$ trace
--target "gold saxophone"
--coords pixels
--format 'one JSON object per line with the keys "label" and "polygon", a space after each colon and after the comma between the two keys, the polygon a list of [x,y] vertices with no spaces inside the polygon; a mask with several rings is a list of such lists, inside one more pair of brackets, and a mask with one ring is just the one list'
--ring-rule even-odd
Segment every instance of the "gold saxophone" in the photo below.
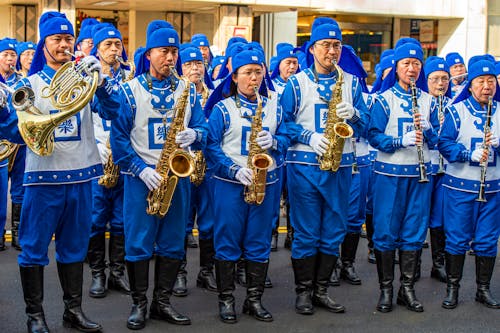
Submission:
{"label": "gold saxophone", "polygon": [[47,156],[52,154],[54,147],[54,131],[59,125],[79,112],[82,108],[86,106],[93,96],[96,90],[98,81],[98,72],[90,70],[84,62],[70,61],[61,66],[52,79],[50,85],[42,89],[42,98],[50,98],[54,108],[59,110],[59,113],[49,114],[42,114],[34,105],[35,96],[33,90],[26,86],[20,88],[15,91],[12,98],[13,105],[17,112],[19,131],[28,147],[36,154],[42,156]]}
{"label": "gold saxophone", "polygon": [[[175,114],[166,136],[158,162],[156,166],[156,170],[163,178],[159,187],[155,190],[150,191],[147,198],[148,206],[146,210],[147,214],[156,216],[162,218],[167,214],[179,177],[189,177],[193,172],[195,167],[192,156],[184,150],[179,148],[175,142],[176,134],[184,130],[185,109],[188,102],[190,86],[190,82],[185,78],[180,78],[185,83],[185,88],[175,106]],[[177,77],[175,70],[172,66],[171,69],[172,73]]]}
{"label": "gold saxophone", "polygon": [[341,118],[337,116],[337,104],[342,101],[342,85],[344,84],[343,71],[334,60],[333,64],[338,74],[336,83],[332,89],[332,95],[328,105],[328,111],[326,123],[324,131],[324,136],[328,139],[330,143],[326,151],[318,160],[320,164],[320,169],[336,172],[340,166],[345,140],[352,137],[354,133],[352,127]]}
{"label": "gold saxophone", "polygon": [[274,163],[272,158],[258,145],[256,141],[258,133],[262,131],[262,100],[260,95],[258,92],[259,86],[254,87],[257,100],[257,108],[255,114],[252,118],[251,129],[249,141],[249,152],[247,160],[247,167],[252,170],[252,182],[249,186],[245,186],[244,195],[244,199],[246,203],[259,205],[264,201],[267,175],[267,171]]}
{"label": "gold saxophone", "polygon": [[[195,167],[194,171],[189,178],[194,185],[199,186],[202,182],[205,176],[206,172],[206,160],[201,150],[193,152],[193,156]],[[202,80],[202,98],[201,105],[203,109],[209,96],[209,90],[206,84]]]}
{"label": "gold saxophone", "polygon": [[[103,168],[103,175],[98,179],[98,184],[107,188],[112,188],[117,185],[120,173],[120,167],[113,162],[113,157],[111,152]],[[122,57],[116,55],[116,60],[121,64],[125,66],[129,66],[130,72],[128,76],[124,78],[122,82],[126,82],[132,80],[135,75],[135,66],[133,62],[129,61],[125,62]],[[107,148],[110,149],[110,142],[108,137]]]}

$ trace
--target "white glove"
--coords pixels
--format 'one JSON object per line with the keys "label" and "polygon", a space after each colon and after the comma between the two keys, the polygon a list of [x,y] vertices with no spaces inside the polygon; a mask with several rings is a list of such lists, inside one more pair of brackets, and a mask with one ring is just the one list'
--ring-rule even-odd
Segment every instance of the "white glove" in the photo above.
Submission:
{"label": "white glove", "polygon": [[327,150],[330,143],[328,139],[322,134],[317,133],[313,133],[310,138],[309,145],[313,149],[315,153],[321,157],[326,151]]}
{"label": "white glove", "polygon": [[176,134],[176,143],[180,145],[180,147],[184,149],[191,145],[195,141],[197,136],[196,131],[190,128],[188,128]]}
{"label": "white glove", "polygon": [[424,118],[420,120],[420,123],[422,131],[426,131],[431,128],[431,124],[430,123],[427,119]]}
{"label": "white glove", "polygon": [[235,176],[236,179],[246,186],[250,185],[252,182],[253,171],[251,169],[243,167],[238,170]]}
{"label": "white glove", "polygon": [[159,173],[155,170],[150,167],[147,167],[139,174],[139,178],[143,181],[150,191],[155,190],[159,187],[161,182],[163,179]]}
{"label": "white glove", "polygon": [[266,150],[271,148],[273,143],[273,137],[271,133],[267,131],[263,130],[264,131],[259,132],[256,139],[256,143],[260,146],[261,149]]}
{"label": "white glove", "polygon": [[473,151],[471,155],[471,161],[474,162],[481,162],[483,154],[484,154],[484,149],[482,148],[478,148]]}
{"label": "white glove", "polygon": [[500,144],[500,142],[499,137],[495,135],[495,134],[491,132],[489,140],[488,140],[490,144],[493,148],[498,148]]}
{"label": "white glove", "polygon": [[408,132],[402,136],[402,145],[403,147],[414,146],[416,143],[416,131],[415,130]]}
{"label": "white glove", "polygon": [[105,144],[101,143],[97,143],[97,145],[102,164],[104,165],[106,164],[108,160],[110,155],[111,155],[111,151]]}
{"label": "white glove", "polygon": [[87,56],[79,60],[83,63],[86,64],[90,71],[98,71],[98,86],[102,85],[104,79],[104,75],[102,71],[102,66],[99,60],[94,56]]}
{"label": "white glove", "polygon": [[343,119],[348,119],[346,120],[352,119],[355,113],[354,107],[350,103],[344,102],[342,102],[336,105],[336,112],[337,116]]}

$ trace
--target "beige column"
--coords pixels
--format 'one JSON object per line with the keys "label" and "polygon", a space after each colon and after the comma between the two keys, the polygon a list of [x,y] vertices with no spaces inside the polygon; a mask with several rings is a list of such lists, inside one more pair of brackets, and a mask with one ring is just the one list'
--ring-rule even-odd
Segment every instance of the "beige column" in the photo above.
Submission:
{"label": "beige column", "polygon": [[215,23],[218,27],[214,36],[213,44],[218,45],[221,50],[225,49],[229,39],[234,36],[241,36],[250,41],[252,40],[253,17],[252,8],[245,6],[223,5],[218,8],[218,15],[216,18]]}

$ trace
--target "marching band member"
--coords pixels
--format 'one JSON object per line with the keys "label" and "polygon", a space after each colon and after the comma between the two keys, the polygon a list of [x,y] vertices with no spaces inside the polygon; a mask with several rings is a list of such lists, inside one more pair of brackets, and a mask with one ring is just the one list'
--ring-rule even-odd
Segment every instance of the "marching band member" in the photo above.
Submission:
{"label": "marching band member", "polygon": [[450,74],[452,78],[450,83],[451,87],[451,91],[452,97],[458,96],[465,85],[467,85],[468,78],[467,77],[467,71],[464,60],[460,54],[456,52],[452,52],[447,54],[445,58],[447,63],[449,67]]}
{"label": "marching band member", "polygon": [[[5,38],[0,40],[0,74],[3,81],[9,86],[13,86],[19,81],[21,77],[15,70],[15,65],[17,60],[16,45],[16,40],[11,38]],[[5,229],[7,214],[7,196],[9,175],[8,166],[8,158],[0,162],[0,231],[1,235],[0,240],[0,251],[6,250],[5,239]],[[22,178],[23,172],[21,172],[20,177],[14,177],[13,187],[11,187],[11,193],[15,195],[12,199],[11,230],[13,242],[12,246],[17,249],[19,248],[18,239],[18,230],[20,211],[20,206],[22,202],[23,195]]]}
{"label": "marching band member", "polygon": [[[149,63],[149,66],[138,66],[138,74],[135,79],[121,85],[125,99],[122,103],[119,118],[112,122],[111,135],[111,144],[113,157],[124,173],[124,221],[126,261],[133,303],[127,325],[128,329],[143,329],[146,323],[149,261],[155,253],[155,272],[153,298],[150,309],[150,318],[164,320],[177,325],[189,325],[191,322],[189,318],[177,312],[171,304],[170,299],[178,271],[185,253],[184,247],[185,231],[189,207],[190,186],[188,177],[179,178],[168,211],[164,217],[147,214],[149,192],[156,190],[164,183],[160,173],[170,170],[155,169],[155,165],[161,166],[169,163],[158,159],[171,154],[170,148],[174,143],[166,140],[169,135],[175,135],[175,147],[185,148],[202,149],[206,141],[205,120],[193,85],[186,86],[185,82],[175,76],[171,68],[177,63],[179,46],[179,36],[175,30],[167,27],[168,23],[155,22],[148,26],[145,51],[142,55],[141,64]],[[176,119],[176,111],[185,114],[184,119]],[[170,126],[173,122],[184,125],[184,130],[178,125]],[[175,180],[170,172],[169,180]],[[185,104],[185,108],[176,110]],[[166,146],[167,151],[162,152]]]}
{"label": "marching band member", "polygon": [[[431,247],[432,262],[431,277],[436,279],[442,282],[446,282],[445,261],[445,236],[443,226],[443,204],[442,171],[444,171],[444,160],[437,149],[437,146],[429,147],[432,166],[432,188],[429,228]],[[438,117],[441,124],[444,119],[444,111],[451,99],[451,90],[449,84],[449,67],[444,59],[436,57],[429,57],[426,62],[424,68],[424,72],[427,79],[427,87],[428,93],[436,99]]]}
{"label": "marching band member", "polygon": [[[408,40],[396,48],[394,54],[394,66],[385,80],[372,108],[368,135],[369,143],[378,150],[377,158],[374,164],[373,222],[374,230],[373,238],[381,293],[376,309],[381,312],[391,312],[392,306],[395,250],[399,248],[399,259],[401,275],[401,285],[397,298],[398,304],[405,305],[410,311],[423,312],[423,305],[416,299],[414,286],[421,249],[427,232],[431,191],[431,186],[425,182],[430,166],[429,152],[427,146],[435,144],[438,137],[432,126],[438,126],[437,114],[431,110],[432,97],[418,88],[411,89],[411,81],[415,81],[417,86],[423,81],[418,79],[422,74],[423,52],[418,41],[414,43]],[[411,106],[416,102],[418,111]],[[416,151],[422,147],[422,155]]]}
{"label": "marching band member", "polygon": [[[449,163],[443,180],[444,194],[444,228],[446,236],[446,258],[447,292],[442,304],[442,308],[451,309],[457,307],[459,286],[463,270],[466,251],[471,247],[476,255],[476,276],[477,290],[475,300],[490,308],[500,309],[500,302],[493,298],[490,291],[490,282],[496,260],[498,239],[500,232],[499,208],[498,203],[500,192],[499,182],[500,178],[500,169],[497,163],[500,152],[498,134],[500,130],[500,90],[495,76],[494,63],[489,56],[475,56],[470,59],[468,65],[469,71],[467,83],[453,105],[448,107],[439,140],[439,151]],[[485,192],[480,191],[481,184],[485,186]],[[481,175],[484,170],[486,174],[483,180]]]}
{"label": "marching band member", "polygon": [[76,50],[81,52],[85,55],[89,55],[94,47],[94,43],[92,39],[92,32],[93,26],[99,24],[98,20],[94,18],[86,18],[81,22],[80,31],[75,43]]}
{"label": "marching band member", "polygon": [[[94,135],[91,117],[91,108],[88,103],[81,111],[59,125],[54,132],[55,137],[54,150],[50,156],[41,156],[28,149],[26,155],[26,167],[24,179],[25,191],[25,199],[22,209],[19,230],[19,238],[22,251],[18,257],[21,279],[28,318],[28,332],[48,332],[42,307],[43,297],[43,271],[49,260],[47,254],[52,237],[55,232],[55,238],[57,269],[63,292],[65,307],[63,318],[64,326],[73,327],[84,332],[96,332],[102,329],[101,325],[88,319],[81,309],[83,273],[83,261],[85,257],[91,228],[91,180],[99,176],[102,172]],[[30,71],[30,76],[20,81],[16,88],[23,86],[31,87],[35,93],[34,106],[45,115],[49,115],[54,108],[51,101],[40,97],[39,93],[50,83],[57,70],[65,63],[71,60],[69,53],[74,49],[74,38],[73,27],[64,14],[56,12],[46,12],[40,17],[39,26],[40,38]],[[103,76],[99,61],[94,57],[85,57],[79,61],[92,71],[98,71],[98,86],[95,97],[100,101],[95,110],[104,118],[109,119],[116,117],[116,110],[119,105],[119,92],[115,91]],[[11,106],[11,114],[1,113],[2,131],[11,142],[23,143],[17,125],[18,119]]]}
{"label": "marching band member", "polygon": [[32,42],[22,42],[17,44],[16,49],[18,56],[17,64],[16,65],[16,69],[21,73],[23,77],[27,77],[31,65],[36,48],[36,44]]}
{"label": "marching band member", "polygon": [[[110,184],[99,184],[101,179],[92,181],[93,204],[92,217],[92,228],[87,257],[92,276],[89,292],[89,297],[100,298],[106,296],[106,249],[105,232],[109,223],[109,267],[108,288],[128,293],[130,289],[129,284],[125,276],[125,250],[123,229],[123,177],[116,175],[119,179],[113,187],[107,188]],[[130,68],[125,68],[116,58],[120,57],[126,62],[126,56],[123,45],[121,33],[110,24],[102,23],[94,26],[92,38],[94,45],[91,54],[96,56],[100,60],[103,71],[107,76],[110,83],[116,86],[125,81],[133,74],[129,72]],[[111,122],[94,115],[93,120],[97,145],[106,176],[111,176],[106,168],[112,151],[108,146]]]}
{"label": "marching band member", "polygon": [[[278,43],[276,46],[276,50],[277,54],[275,67],[270,76],[273,82],[279,100],[285,88],[288,79],[299,71],[298,59],[295,51],[293,45],[286,43]],[[271,250],[277,250],[280,209],[280,204],[278,202],[275,220],[275,227],[273,230],[273,235],[271,245]],[[284,243],[285,248],[291,249],[291,245],[293,237],[293,230],[290,223],[289,213],[287,215],[287,235]],[[281,182],[282,193],[286,198],[286,172],[284,166],[279,166],[282,174],[280,178]],[[289,212],[289,205],[288,200],[286,200],[287,212]]]}
{"label": "marching band member", "polygon": [[226,57],[224,56],[216,56],[212,61],[212,66],[210,70],[209,69],[210,78],[213,80],[215,80],[219,73],[219,72],[226,60]]}
{"label": "marching band member", "polygon": [[[332,138],[326,138],[323,134],[329,112],[329,105],[338,76],[335,63],[341,57],[342,41],[341,30],[337,24],[325,23],[319,25],[312,30],[308,51],[315,58],[312,66],[289,78],[281,99],[281,105],[285,113],[285,118],[292,145],[287,151],[287,186],[289,193],[291,224],[294,229],[294,238],[292,248],[292,263],[294,271],[297,296],[295,306],[297,314],[314,314],[314,305],[323,307],[332,312],[344,312],[345,308],[328,297],[328,282],[336,264],[339,253],[339,247],[345,237],[348,211],[348,196],[351,180],[351,171],[353,160],[352,145],[345,144],[340,167],[336,172],[320,170],[317,158],[323,156]],[[366,106],[363,101],[361,87],[357,78],[345,72],[341,100],[336,106],[336,116],[346,121],[359,133],[365,125]]]}
{"label": "marching band member", "polygon": [[[217,287],[213,271],[214,263],[213,224],[214,222],[213,211],[210,206],[213,201],[213,182],[211,173],[209,170],[200,184],[191,184],[191,208],[189,218],[194,225],[195,217],[198,228],[199,236],[199,249],[200,269],[197,279],[197,286],[212,291],[217,291]],[[197,95],[203,108],[213,89],[213,86],[204,65],[204,57],[201,48],[188,47],[181,52],[180,57],[182,65],[182,73],[186,77],[195,85]],[[204,113],[204,117],[208,116]]]}
{"label": "marching band member", "polygon": [[203,59],[203,63],[205,67],[205,71],[207,71],[208,72],[211,67],[212,59],[214,58],[212,53],[210,49],[210,44],[206,35],[200,33],[198,34],[194,34],[191,38],[191,44],[197,47],[198,47],[202,54]]}
{"label": "marching band member", "polygon": [[[209,165],[214,171],[214,197],[225,199],[213,201],[215,219],[214,228],[215,261],[217,285],[219,292],[219,315],[222,322],[233,323],[237,321],[233,292],[235,288],[234,282],[235,262],[242,257],[246,264],[247,295],[243,307],[243,313],[248,314],[262,321],[272,321],[273,317],[264,307],[261,302],[269,262],[270,246],[275,199],[279,192],[278,175],[275,169],[276,161],[287,148],[287,139],[281,110],[278,106],[276,95],[268,96],[266,85],[263,81],[265,74],[263,54],[255,50],[245,50],[232,56],[232,71],[210,97],[206,110],[212,110],[209,119],[209,132],[207,148],[207,158]],[[244,200],[247,185],[251,194],[257,194],[264,184],[254,179],[256,168],[251,168],[248,162],[249,156],[256,154],[259,149],[271,152],[273,163],[267,171],[265,182],[265,196],[262,204],[248,203]],[[253,117],[262,117],[260,126],[254,122],[260,120]],[[254,91],[260,88],[259,97]]]}

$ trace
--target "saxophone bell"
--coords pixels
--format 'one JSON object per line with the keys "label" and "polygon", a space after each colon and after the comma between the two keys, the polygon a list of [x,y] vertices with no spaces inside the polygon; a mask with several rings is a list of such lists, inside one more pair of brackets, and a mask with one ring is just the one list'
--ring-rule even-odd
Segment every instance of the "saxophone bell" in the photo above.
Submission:
{"label": "saxophone bell", "polygon": [[169,160],[170,171],[174,174],[180,178],[188,177],[195,171],[195,167],[193,157],[186,151],[181,149],[177,149],[172,155]]}

